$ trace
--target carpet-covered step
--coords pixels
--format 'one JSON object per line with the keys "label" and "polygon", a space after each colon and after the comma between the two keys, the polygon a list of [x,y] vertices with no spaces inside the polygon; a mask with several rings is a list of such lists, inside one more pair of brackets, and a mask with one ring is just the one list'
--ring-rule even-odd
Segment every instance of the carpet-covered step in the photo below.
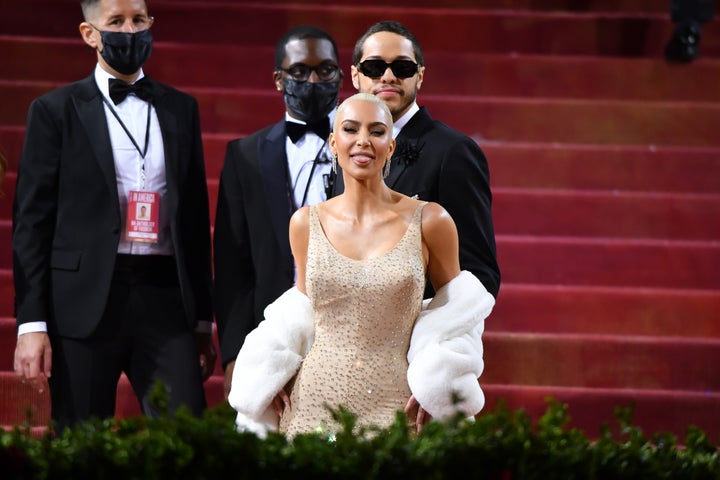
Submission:
{"label": "carpet-covered step", "polygon": [[506,332],[529,333],[623,335],[638,336],[642,335],[705,338],[720,338],[720,290],[695,290],[679,288],[608,287],[511,283],[503,279],[497,302],[492,313],[485,323],[486,332]]}
{"label": "carpet-covered step", "polygon": [[[0,316],[0,371],[13,371],[14,364],[13,360],[17,334],[15,318]],[[213,338],[216,350],[218,353],[218,360],[215,362],[213,374],[220,376],[224,375],[221,363],[219,359],[219,349],[217,335],[215,334]]]}
{"label": "carpet-covered step", "polygon": [[[562,144],[552,143],[491,142],[479,141],[489,163],[492,188],[503,187],[627,191],[656,191],[719,194],[720,190],[720,148],[712,147],[707,148]],[[203,139],[207,178],[219,178],[228,142],[245,135],[241,133],[205,133]],[[0,141],[4,138],[0,126]]]}
{"label": "carpet-covered step", "polygon": [[533,418],[537,420],[546,411],[548,396],[568,406],[568,412],[571,417],[570,426],[580,428],[593,438],[599,436],[603,425],[610,427],[613,432],[618,433],[618,425],[613,413],[616,407],[634,407],[633,424],[640,426],[647,437],[662,432],[675,434],[681,443],[685,438],[688,426],[694,425],[704,430],[714,444],[720,443],[720,392],[695,392],[664,390],[620,389],[603,389],[549,386],[533,386],[490,384],[484,384],[480,378],[486,397],[486,410],[491,411],[500,400],[512,410],[523,409]]}
{"label": "carpet-covered step", "polygon": [[[720,394],[709,392],[702,392],[662,390],[610,389],[595,389],[551,386],[547,387],[483,384],[489,410],[500,398],[514,409],[524,409],[537,419],[547,406],[547,398],[551,396],[568,405],[572,418],[571,425],[581,427],[590,435],[599,435],[602,423],[615,425],[613,414],[614,408],[635,405],[634,423],[644,429],[647,434],[658,432],[671,432],[683,439],[689,425],[696,425],[705,430],[714,442],[720,443]],[[214,377],[204,384],[209,405],[215,405],[223,401],[221,378]],[[136,414],[132,402],[128,402],[129,409],[126,414],[120,407],[116,410],[119,416]]]}
{"label": "carpet-covered step", "polygon": [[[552,285],[503,282],[496,304],[491,315],[486,322],[485,329],[490,332],[515,332],[596,334],[605,335],[645,335],[708,338],[720,338],[720,290],[663,289],[640,287],[632,288]],[[0,365],[11,366],[16,334],[15,318],[11,317],[11,308],[4,308],[6,317],[0,317]],[[11,305],[12,298],[0,299],[0,305]],[[215,371],[219,374],[219,363]]]}
{"label": "carpet-covered step", "polygon": [[484,382],[495,384],[583,387],[593,388],[677,390],[705,392],[710,391],[720,391],[720,379],[715,368],[708,368],[720,358],[720,338],[695,338],[648,336],[485,332],[483,337],[485,369],[482,376]]}
{"label": "carpet-covered step", "polygon": [[[25,125],[0,124],[0,150],[8,163],[8,171],[11,172],[17,171],[17,166],[21,155],[25,134]],[[2,204],[3,200],[0,200],[0,204]]]}
{"label": "carpet-covered step", "polygon": [[0,218],[0,244],[3,248],[0,248],[0,267],[10,268],[12,265],[12,251],[11,247],[12,243],[12,223],[10,219]]}
{"label": "carpet-covered step", "polygon": [[[115,413],[116,417],[123,418],[141,414],[140,406],[129,382],[126,376],[122,374],[118,386],[118,391],[116,399],[116,409]],[[224,379],[222,375],[215,374],[204,383],[205,395],[208,406],[213,406],[225,401],[224,396]]]}
{"label": "carpet-covered step", "polygon": [[[622,191],[651,191],[720,194],[720,148],[715,147],[701,148],[684,147],[595,145],[509,142],[479,142],[489,162],[492,187],[503,187]],[[205,139],[206,152],[212,151],[214,139]]]}
{"label": "carpet-covered step", "polygon": [[[590,11],[607,12],[666,13],[668,9],[667,5],[656,0],[624,0],[608,2],[607,0],[587,0],[580,2],[572,0],[544,0],[540,2],[533,0],[445,0],[442,4],[443,8],[451,8],[516,9],[550,11],[576,11],[581,12]],[[405,3],[414,7],[437,7],[439,3],[435,0],[414,0],[394,2],[397,8],[402,8]],[[356,0],[334,0],[333,5],[357,5]],[[371,0],[363,3],[371,6],[388,5],[387,0]],[[281,6],[288,4],[289,0],[266,0],[265,3]],[[300,2],[291,2],[306,5],[316,4],[322,5],[321,0],[304,0]],[[218,2],[232,3],[238,0],[214,0]],[[194,2],[198,0],[176,0],[177,3],[188,2]]]}
{"label": "carpet-covered step", "polygon": [[14,290],[12,280],[12,270],[8,267],[0,267],[0,318],[14,316]]}
{"label": "carpet-covered step", "polygon": [[0,425],[13,425],[27,423],[34,426],[48,426],[50,419],[50,397],[47,389],[42,393],[22,382],[12,370],[0,370]]}
{"label": "carpet-covered step", "polygon": [[[520,235],[621,238],[638,239],[665,239],[711,241],[720,238],[720,222],[716,221],[720,216],[720,194],[680,194],[566,190],[534,189],[521,189],[501,187],[493,187],[493,217],[496,235]],[[208,193],[212,220],[214,220],[219,184],[217,179],[211,177],[208,181]]]}
{"label": "carpet-covered step", "polygon": [[[0,425],[9,426],[20,424],[27,421],[30,425],[39,426],[47,426],[50,421],[50,399],[49,392],[38,393],[36,390],[21,382],[13,371],[0,371]],[[124,374],[118,383],[118,389],[116,397],[116,417],[122,418],[140,414],[140,408],[131,386]],[[209,407],[224,401],[223,384],[224,380],[220,375],[213,375],[204,384],[206,399]]]}
{"label": "carpet-covered step", "polygon": [[[486,396],[486,405],[484,411],[492,411],[500,401],[512,410],[523,409],[536,421],[547,409],[549,397],[566,404],[571,418],[569,427],[582,429],[589,436],[595,438],[599,436],[603,425],[618,433],[618,425],[613,413],[616,408],[634,406],[633,424],[639,426],[647,437],[657,433],[673,433],[682,442],[689,426],[693,425],[703,429],[714,443],[720,442],[720,394],[661,390],[605,389],[547,386],[521,386],[483,383],[481,378],[481,384]],[[49,399],[46,395],[38,396],[25,386],[20,386],[21,394],[16,397],[14,380],[10,380],[11,388],[0,389],[1,406],[0,412],[6,412],[3,424],[9,426],[25,421],[28,407],[32,413],[33,424],[43,426],[49,423]],[[122,386],[118,396],[117,415],[121,417],[136,415],[139,411],[136,400],[132,397],[122,401],[129,385]],[[223,390],[218,378],[212,377],[205,386],[209,405],[215,405],[223,401],[221,397],[214,397]],[[0,373],[0,383],[5,383],[5,378],[12,379],[14,374]],[[10,400],[6,407],[5,399]]]}
{"label": "carpet-covered step", "polygon": [[[590,237],[642,239],[661,239],[711,241],[720,238],[720,222],[716,221],[720,216],[720,194],[713,195],[646,193],[622,193],[603,191],[589,192],[570,190],[546,190],[493,187],[493,217],[496,235]],[[208,191],[211,219],[214,223],[219,183],[217,179],[208,179]]]}
{"label": "carpet-covered step", "polygon": [[[585,56],[491,55],[460,52],[429,52],[424,56],[429,80],[422,85],[422,93],[464,95],[566,98],[720,101],[720,89],[715,88],[720,78],[720,61],[700,61],[685,65],[669,64],[661,58],[643,59]],[[152,55],[145,67],[145,73],[181,89],[194,86],[226,88],[258,88],[273,92],[274,46],[216,45],[156,42]],[[95,58],[80,39],[0,36],[0,57],[10,59],[0,65],[0,78],[7,80],[72,82],[89,75],[93,68]],[[350,76],[351,50],[343,49],[340,54],[340,64],[345,74],[343,98],[354,92]],[[196,59],[194,68],[186,68],[188,58]]]}
{"label": "carpet-covered step", "polygon": [[17,174],[13,171],[9,171],[6,175],[4,180],[0,185],[0,190],[3,192],[0,195],[0,221],[5,220],[10,220],[12,213],[12,205],[13,205]]}
{"label": "carpet-covered step", "polygon": [[[667,15],[662,13],[644,14],[609,15],[602,13],[562,13],[515,10],[432,8],[406,8],[389,10],[387,5],[370,6],[357,5],[328,8],[324,5],[287,4],[282,6],[238,3],[175,2],[168,0],[155,0],[148,12],[157,19],[153,27],[154,37],[160,41],[187,41],[191,38],[207,43],[233,43],[255,45],[273,45],[288,28],[295,25],[311,23],[327,29],[340,45],[351,47],[368,26],[380,20],[399,19],[417,34],[425,50],[570,54],[595,54],[611,56],[661,56],[666,42],[674,28]],[[77,25],[82,21],[79,9],[72,1],[24,0],[5,0],[7,5],[0,20],[0,31],[7,34],[73,37],[77,34]],[[707,26],[703,40],[703,55],[708,57],[720,54],[720,26],[715,22]]]}
{"label": "carpet-covered step", "polygon": [[[713,369],[706,368],[720,353],[720,336],[708,338],[652,335],[614,335],[550,333],[505,332],[489,328],[495,321],[495,313],[487,319],[488,328],[484,336],[486,367],[484,377],[489,383],[509,383],[527,385],[556,385],[604,388],[642,388],[720,391],[720,380]],[[1,319],[0,324],[0,371],[12,372],[16,332],[13,319]],[[214,375],[221,378],[223,373],[217,362]],[[678,317],[677,323],[689,323]],[[605,362],[598,362],[597,358],[607,358]]]}
{"label": "carpet-covered step", "polygon": [[[720,147],[685,147],[597,145],[509,142],[479,142],[489,162],[492,187],[538,188],[559,189],[629,191],[651,191],[719,194],[720,190]],[[207,178],[212,179],[219,178],[228,142],[245,135],[240,133],[204,133],[203,140]],[[8,159],[10,172],[15,171],[21,154],[25,131],[24,126],[0,125],[0,148]],[[7,176],[3,188],[7,194],[4,200],[0,200],[0,218],[8,218],[11,209],[10,192],[14,192],[15,176]]]}
{"label": "carpet-covered step", "polygon": [[[720,103],[678,102],[649,102],[535,99],[498,97],[462,97],[450,95],[420,95],[420,105],[426,105],[433,116],[481,141],[514,141],[613,144],[679,145],[703,147],[720,145],[715,126],[720,124]],[[186,90],[197,97],[200,106],[201,126],[204,132],[250,132],[277,121],[278,115],[284,108],[281,96],[266,90],[229,90],[192,88]],[[0,124],[21,125],[25,123],[28,106],[34,98],[59,84],[52,82],[15,83],[0,80],[0,98],[8,99],[0,116]]]}
{"label": "carpet-covered step", "polygon": [[495,187],[493,191],[493,216],[496,234],[505,235],[547,235],[577,237],[646,238],[707,241],[720,239],[720,194],[651,193],[541,189],[522,189],[502,187]]}
{"label": "carpet-covered step", "polygon": [[17,332],[15,319],[11,317],[0,316],[0,371],[13,371],[14,367],[14,363],[13,361]]}
{"label": "carpet-covered step", "polygon": [[715,290],[720,290],[720,275],[717,267],[720,263],[720,243],[716,241],[697,242],[687,241],[647,240],[536,236],[518,236],[496,235],[498,262],[502,267],[503,281],[513,283],[545,284],[587,286],[606,286]]}
{"label": "carpet-covered step", "polygon": [[[650,145],[719,146],[720,141],[714,126],[720,124],[720,104],[691,102],[643,102],[576,100],[558,100],[494,97],[466,97],[450,95],[421,95],[418,103],[426,106],[434,117],[480,141],[489,140],[632,145],[643,144]],[[275,92],[259,91],[225,91],[188,89],[199,99],[203,131],[220,133],[251,132],[278,121],[278,113],[284,110],[282,99]]]}

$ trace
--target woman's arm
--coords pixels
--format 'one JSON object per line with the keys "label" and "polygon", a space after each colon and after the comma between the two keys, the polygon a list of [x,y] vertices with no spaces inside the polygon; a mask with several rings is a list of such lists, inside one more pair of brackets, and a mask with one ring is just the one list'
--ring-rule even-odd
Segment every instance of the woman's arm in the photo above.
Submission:
{"label": "woman's arm", "polygon": [[290,244],[296,268],[296,286],[299,291],[306,295],[305,282],[305,277],[309,236],[309,207],[305,206],[297,210],[291,217],[289,229],[289,236]]}
{"label": "woman's arm", "polygon": [[427,272],[434,289],[438,290],[455,277],[460,274],[458,236],[457,229],[452,218],[445,209],[436,203],[430,202],[424,207],[422,217],[422,236],[424,245],[427,250]]}

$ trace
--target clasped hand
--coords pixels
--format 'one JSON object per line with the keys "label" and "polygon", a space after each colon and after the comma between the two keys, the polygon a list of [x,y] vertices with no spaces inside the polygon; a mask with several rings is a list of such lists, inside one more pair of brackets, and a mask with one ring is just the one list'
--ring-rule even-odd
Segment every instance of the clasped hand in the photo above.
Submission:
{"label": "clasped hand", "polygon": [[[412,394],[404,409],[404,413],[406,414],[409,421],[415,428],[418,433],[420,432],[425,424],[432,420],[432,416],[426,411],[424,409],[415,398]],[[291,402],[289,397],[283,388],[274,398],[271,405],[276,414],[281,417],[285,409],[291,407]]]}
{"label": "clasped hand", "polygon": [[49,338],[46,332],[33,332],[23,334],[18,337],[14,356],[14,371],[21,379],[24,384],[28,384],[42,394],[48,386],[48,379],[51,375],[52,363],[52,350]]}

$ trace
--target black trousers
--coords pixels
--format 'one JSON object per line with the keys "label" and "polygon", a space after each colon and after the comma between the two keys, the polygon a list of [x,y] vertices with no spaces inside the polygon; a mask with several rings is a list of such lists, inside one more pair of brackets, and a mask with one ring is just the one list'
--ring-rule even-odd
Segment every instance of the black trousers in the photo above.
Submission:
{"label": "black trousers", "polygon": [[709,21],[713,18],[714,0],[671,0],[670,10],[673,23],[679,24],[693,22],[701,23]]}
{"label": "black trousers", "polygon": [[126,374],[140,403],[143,413],[155,417],[158,413],[149,400],[149,394],[158,379],[169,393],[168,406],[171,413],[183,404],[198,416],[206,406],[194,333],[187,326],[180,289],[175,271],[174,261],[171,257],[119,255],[105,312],[97,329],[89,338],[77,339],[51,335],[53,362],[50,384],[52,407],[52,418],[58,431],[92,417],[105,418],[114,416],[118,381],[122,372]]}

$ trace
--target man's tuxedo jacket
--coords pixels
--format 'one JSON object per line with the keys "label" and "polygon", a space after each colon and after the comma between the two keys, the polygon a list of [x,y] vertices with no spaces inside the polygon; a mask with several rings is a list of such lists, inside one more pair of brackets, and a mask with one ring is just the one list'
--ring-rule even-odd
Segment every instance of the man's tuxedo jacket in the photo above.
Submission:
{"label": "man's tuxedo jacket", "polygon": [[294,265],[289,242],[289,223],[292,211],[288,181],[285,120],[249,135],[248,137],[228,142],[220,183],[214,232],[215,278],[215,305],[223,365],[235,359],[247,335],[263,318],[263,309],[294,284]]}
{"label": "man's tuxedo jacket", "polygon": [[[94,74],[85,79],[50,92],[33,101],[29,110],[25,143],[19,167],[13,217],[13,252],[17,323],[45,321],[51,331],[66,337],[83,338],[92,333],[100,320],[107,302],[121,231],[121,219],[114,161],[102,96],[96,84]],[[163,138],[167,181],[167,204],[172,240],[188,326],[193,329],[199,320],[212,321],[209,210],[197,102],[190,96],[153,81],[154,104]]]}
{"label": "man's tuxedo jacket", "polygon": [[[423,106],[401,130],[396,139],[397,147],[392,159],[390,174],[386,179],[387,185],[394,190],[421,200],[436,202],[445,208],[452,217],[458,229],[461,268],[474,274],[493,296],[497,296],[500,284],[500,274],[497,262],[494,230],[491,212],[492,197],[490,189],[488,163],[482,151],[472,139],[438,121],[432,119]],[[334,194],[342,193],[344,185],[339,171],[334,186]],[[432,289],[427,289],[426,296],[432,296]]]}

